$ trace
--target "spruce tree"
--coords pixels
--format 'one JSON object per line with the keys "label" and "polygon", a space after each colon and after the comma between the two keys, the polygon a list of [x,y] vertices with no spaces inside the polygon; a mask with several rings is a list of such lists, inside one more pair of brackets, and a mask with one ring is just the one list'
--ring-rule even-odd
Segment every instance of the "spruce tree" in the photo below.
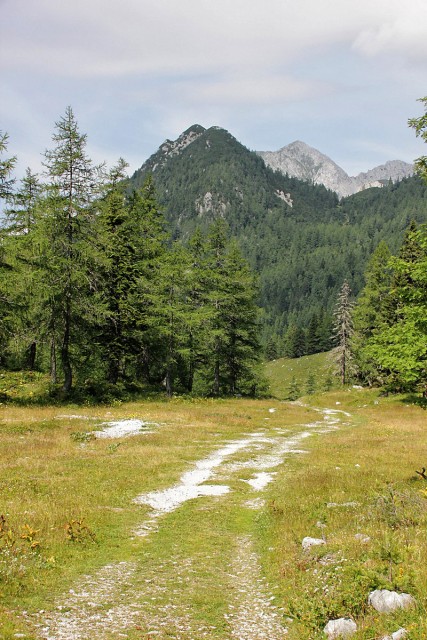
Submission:
{"label": "spruce tree", "polygon": [[[40,293],[34,289],[34,273],[36,265],[35,256],[36,252],[35,241],[33,232],[41,193],[41,185],[37,176],[27,169],[25,176],[20,182],[20,186],[10,199],[11,206],[5,212],[5,221],[3,229],[6,254],[10,270],[8,276],[8,282],[10,294],[13,298],[13,330],[14,338],[10,345],[10,349],[14,354],[15,359],[14,366],[24,366],[34,370],[36,358],[37,344],[40,334],[40,320],[37,302]],[[22,352],[25,348],[24,362],[22,360]]]}
{"label": "spruce tree", "polygon": [[258,321],[258,311],[256,303],[257,290],[254,277],[235,243],[228,243],[226,235],[228,225],[220,218],[212,226],[209,233],[207,246],[206,277],[204,284],[209,316],[207,323],[206,339],[204,351],[204,374],[209,386],[210,393],[215,396],[223,394],[254,393],[258,383],[256,367],[259,358]]}
{"label": "spruce tree", "polygon": [[394,258],[391,262],[394,272],[392,294],[396,307],[394,321],[384,326],[372,336],[366,347],[367,354],[376,363],[381,375],[381,381],[394,390],[413,390],[419,385],[425,385],[427,380],[427,241],[427,229],[423,227],[417,231],[411,231],[406,237],[398,258]]}
{"label": "spruce tree", "polygon": [[335,321],[334,332],[337,342],[337,350],[336,359],[339,369],[339,373],[342,385],[345,384],[348,376],[350,363],[352,355],[351,350],[351,339],[353,332],[352,310],[354,305],[351,299],[351,289],[346,279],[341,288],[337,301],[334,313]]}
{"label": "spruce tree", "polygon": [[393,278],[390,262],[391,256],[388,246],[382,240],[370,259],[365,275],[366,283],[354,307],[353,314],[354,334],[352,340],[352,348],[358,375],[361,380],[370,384],[381,379],[381,375],[375,362],[369,357],[366,349],[372,336],[394,322],[396,306],[391,290]]}

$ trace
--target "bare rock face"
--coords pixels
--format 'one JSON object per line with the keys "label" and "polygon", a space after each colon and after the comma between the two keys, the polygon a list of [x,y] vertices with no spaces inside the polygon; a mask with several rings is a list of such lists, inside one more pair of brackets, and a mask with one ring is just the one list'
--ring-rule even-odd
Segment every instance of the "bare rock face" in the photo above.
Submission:
{"label": "bare rock face", "polygon": [[357,630],[357,626],[355,622],[350,618],[340,618],[335,620],[330,620],[324,628],[324,632],[329,640],[332,640],[342,638],[348,638],[355,634]]}
{"label": "bare rock face", "polygon": [[371,187],[380,187],[390,181],[395,182],[414,173],[413,165],[397,160],[387,162],[367,172],[361,173],[354,177],[350,177],[347,173],[328,157],[319,151],[300,141],[296,141],[276,151],[262,151],[258,152],[268,166],[292,177],[318,184],[322,184],[327,188],[335,192],[342,198]]}
{"label": "bare rock face", "polygon": [[398,593],[394,591],[384,590],[376,590],[371,592],[368,598],[368,602],[380,613],[388,613],[400,608],[405,609],[415,605],[415,600],[411,595],[404,593]]}

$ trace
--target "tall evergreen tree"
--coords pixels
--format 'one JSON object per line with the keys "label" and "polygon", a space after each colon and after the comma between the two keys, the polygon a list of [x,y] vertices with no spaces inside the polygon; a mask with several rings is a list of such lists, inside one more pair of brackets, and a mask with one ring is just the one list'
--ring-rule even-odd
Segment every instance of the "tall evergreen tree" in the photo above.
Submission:
{"label": "tall evergreen tree", "polygon": [[214,395],[254,392],[256,385],[255,366],[259,356],[258,328],[256,298],[256,287],[254,277],[236,245],[228,242],[226,237],[227,225],[220,217],[212,226],[209,233],[207,246],[206,277],[205,285],[209,310],[208,330],[206,333],[204,374],[210,386],[210,392]]}
{"label": "tall evergreen tree", "polygon": [[96,170],[86,154],[86,135],[81,134],[71,107],[67,107],[65,114],[56,124],[53,136],[54,148],[45,152],[45,166],[47,181],[43,216],[39,220],[39,227],[44,243],[44,262],[41,275],[49,290],[51,334],[54,346],[57,335],[60,342],[60,354],[64,380],[63,391],[67,393],[71,390],[73,379],[72,357],[70,349],[78,333],[77,328],[82,318],[88,315],[92,309],[92,302],[89,295],[94,286],[92,265],[94,257],[93,233],[95,228],[93,200],[97,183]]}
{"label": "tall evergreen tree", "polygon": [[[425,111],[423,115],[417,118],[412,118],[408,120],[408,125],[414,129],[417,137],[421,137],[427,143],[427,96],[419,99],[419,101],[423,103]],[[427,156],[425,154],[416,160],[416,165],[418,173],[426,182],[427,180]]]}
{"label": "tall evergreen tree", "polygon": [[[10,291],[8,284],[10,268],[5,255],[4,234],[0,234],[0,239],[0,365],[4,365],[5,359],[5,351],[9,326],[11,306]],[[7,153],[8,141],[8,134],[0,131],[0,200],[7,200],[11,197],[15,180],[11,177],[16,161],[16,157],[3,158],[3,154]]]}
{"label": "tall evergreen tree", "polygon": [[5,158],[1,158],[5,152],[7,152],[9,135],[8,134],[0,130],[0,199],[7,199],[13,194],[13,186],[16,180],[11,175],[16,163],[16,156]]}
{"label": "tall evergreen tree", "polygon": [[391,255],[388,246],[382,240],[370,259],[365,275],[366,284],[359,297],[353,311],[354,334],[352,340],[352,348],[358,375],[361,380],[370,384],[381,380],[381,375],[375,362],[368,355],[366,348],[369,344],[371,337],[393,322],[395,318],[395,311],[396,305],[391,290],[393,277],[390,263]]}
{"label": "tall evergreen tree", "polygon": [[[5,250],[7,254],[10,269],[9,276],[9,288],[14,301],[14,352],[18,359],[15,364],[23,364],[30,369],[35,368],[37,339],[40,333],[39,329],[40,319],[37,313],[37,305],[34,300],[39,296],[33,287],[35,260],[35,250],[33,232],[41,191],[41,185],[37,176],[27,169],[25,176],[21,181],[20,186],[10,199],[11,205],[5,212],[6,217],[4,228]],[[25,347],[25,362],[20,361],[20,354]],[[32,298],[28,292],[32,292]]]}
{"label": "tall evergreen tree", "polygon": [[353,306],[351,299],[351,289],[346,279],[341,288],[334,313],[335,321],[334,329],[337,342],[337,363],[339,367],[339,371],[341,382],[344,386],[347,380],[351,358],[351,339],[353,332],[352,312]]}
{"label": "tall evergreen tree", "polygon": [[427,377],[427,239],[427,227],[408,233],[405,239],[406,248],[401,250],[399,257],[392,260],[394,272],[392,295],[396,303],[396,312],[394,322],[382,327],[368,342],[366,349],[367,354],[376,362],[386,384],[393,389],[407,390],[416,388],[418,384],[426,385]]}

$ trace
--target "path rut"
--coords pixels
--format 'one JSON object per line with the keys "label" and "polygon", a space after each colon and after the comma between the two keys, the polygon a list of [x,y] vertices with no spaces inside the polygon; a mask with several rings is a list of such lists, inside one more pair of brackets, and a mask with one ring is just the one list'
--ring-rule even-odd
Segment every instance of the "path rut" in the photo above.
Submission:
{"label": "path rut", "polygon": [[[280,640],[288,633],[282,624],[280,611],[273,604],[274,596],[262,576],[261,567],[250,536],[238,536],[232,565],[227,576],[218,571],[217,580],[230,584],[228,611],[224,615],[224,626],[229,629],[228,636],[211,625],[199,621],[190,603],[182,604],[179,586],[195,580],[197,565],[194,558],[186,558],[179,554],[174,558],[165,558],[161,564],[158,560],[142,575],[137,563],[122,562],[104,567],[91,576],[84,576],[72,590],[59,598],[52,612],[39,612],[35,621],[39,639],[50,640],[100,640],[109,636],[126,638],[128,629],[135,628],[145,630],[146,638],[188,640],[198,640],[202,638],[227,637],[231,640]],[[211,496],[220,501],[230,488],[225,482],[242,469],[252,469],[252,479],[244,480],[252,486],[254,498],[248,501],[246,493],[242,506],[258,509],[263,506],[262,491],[273,478],[275,471],[287,456],[303,452],[297,447],[314,432],[324,433],[336,429],[345,413],[334,409],[319,410],[321,419],[313,423],[300,425],[301,432],[290,435],[287,429],[267,429],[227,443],[207,457],[196,462],[175,485],[165,490],[139,495],[135,501],[152,506],[152,514],[138,529],[138,535],[155,537],[167,513],[179,508],[186,500]],[[234,454],[244,452],[248,454],[245,460],[233,460]],[[211,479],[219,480],[223,485],[204,484]]]}

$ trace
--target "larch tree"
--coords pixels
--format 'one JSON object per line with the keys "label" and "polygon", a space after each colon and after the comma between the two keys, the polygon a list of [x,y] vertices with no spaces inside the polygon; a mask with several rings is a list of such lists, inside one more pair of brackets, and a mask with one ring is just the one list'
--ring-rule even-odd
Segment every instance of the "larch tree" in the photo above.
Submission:
{"label": "larch tree", "polygon": [[[10,315],[11,306],[10,289],[8,286],[10,267],[5,255],[5,248],[4,233],[0,237],[0,364],[4,364],[5,353]],[[11,176],[16,163],[16,157],[2,157],[7,153],[8,143],[8,134],[0,131],[0,200],[9,200],[12,195],[15,179]]]}
{"label": "larch tree", "polygon": [[86,135],[80,133],[72,108],[67,106],[65,114],[56,124],[53,138],[54,148],[45,152],[44,159],[45,172],[47,181],[43,215],[39,219],[39,238],[43,243],[41,264],[39,273],[48,289],[48,298],[51,311],[51,324],[52,346],[53,350],[58,337],[63,375],[63,390],[66,394],[71,390],[73,381],[71,346],[77,338],[79,326],[92,309],[91,293],[94,289],[94,247],[95,213],[93,202],[97,187],[97,171],[86,154]]}
{"label": "larch tree", "polygon": [[6,151],[7,153],[9,135],[7,133],[0,130],[0,199],[7,199],[13,194],[13,186],[16,180],[11,176],[16,163],[16,155],[8,158],[1,158]]}

